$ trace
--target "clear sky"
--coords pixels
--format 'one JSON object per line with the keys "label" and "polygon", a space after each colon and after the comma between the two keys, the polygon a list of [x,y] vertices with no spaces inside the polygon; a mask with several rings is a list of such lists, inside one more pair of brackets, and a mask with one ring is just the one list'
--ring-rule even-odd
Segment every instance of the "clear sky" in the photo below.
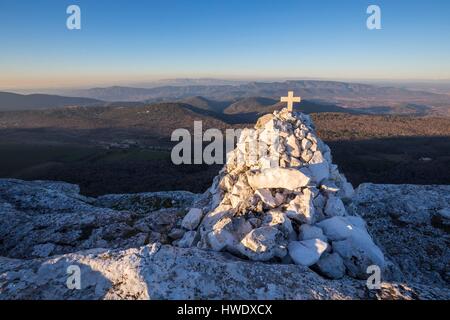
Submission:
{"label": "clear sky", "polygon": [[[285,78],[374,79],[450,79],[450,0],[404,0],[374,1],[348,0],[343,1],[261,0],[149,0],[145,1],[105,0],[42,0],[38,1],[0,0],[0,88],[38,87],[126,83],[166,78],[187,77],[194,78],[203,77],[243,79]],[[66,7],[75,3],[81,7],[82,30],[71,31],[66,28]],[[370,30],[366,29],[367,8],[371,3],[381,6],[382,30]]]}

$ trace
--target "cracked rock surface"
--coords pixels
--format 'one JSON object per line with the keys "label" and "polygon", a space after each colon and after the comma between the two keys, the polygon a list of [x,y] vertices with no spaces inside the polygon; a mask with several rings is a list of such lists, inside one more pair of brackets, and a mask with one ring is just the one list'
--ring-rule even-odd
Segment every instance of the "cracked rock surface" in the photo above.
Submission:
{"label": "cracked rock surface", "polygon": [[[241,259],[226,252],[206,251],[195,247],[183,248],[173,245],[185,230],[180,226],[188,208],[202,196],[181,192],[128,195],[115,195],[88,200],[79,195],[75,185],[63,185],[71,190],[69,197],[60,183],[49,183],[0,180],[1,191],[0,250],[0,299],[240,299],[450,299],[448,276],[448,232],[443,221],[433,218],[440,210],[450,207],[449,186],[396,186],[365,184],[356,189],[355,200],[349,210],[364,216],[367,227],[391,264],[383,276],[380,290],[368,290],[364,280],[353,279],[344,273],[340,256],[326,251],[319,260],[316,270],[287,261],[275,262],[255,262]],[[131,241],[120,232],[113,233],[115,240],[103,240],[101,248],[83,238],[64,245],[58,237],[63,237],[66,232],[80,234],[84,221],[94,222],[99,235],[107,235],[103,231],[128,218],[131,213],[143,215],[130,229],[140,233],[159,232],[168,243],[152,242],[144,244]],[[73,265],[80,266],[82,290],[67,289],[67,268]],[[411,209],[418,200],[425,206],[419,219]],[[310,228],[302,231],[304,236],[325,237]],[[51,203],[62,200],[63,203],[36,208],[38,203]],[[171,196],[174,201],[171,208],[160,208],[161,202],[169,206]],[[25,222],[27,234],[19,227],[18,220]],[[273,224],[286,224],[275,215]],[[59,234],[54,238],[47,238],[50,233]],[[13,198],[8,192],[21,193]],[[404,222],[395,221],[402,215]],[[162,225],[159,219],[168,219]],[[60,211],[63,206],[71,210]],[[32,252],[41,249],[44,253]]]}

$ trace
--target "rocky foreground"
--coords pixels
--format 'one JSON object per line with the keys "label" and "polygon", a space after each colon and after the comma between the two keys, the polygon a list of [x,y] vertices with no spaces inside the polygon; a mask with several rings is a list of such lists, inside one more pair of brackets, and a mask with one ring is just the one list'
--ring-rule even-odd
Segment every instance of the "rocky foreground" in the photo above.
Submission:
{"label": "rocky foreground", "polygon": [[[308,267],[287,262],[257,262],[233,256],[228,253],[203,250],[195,247],[183,249],[179,242],[186,232],[182,225],[184,216],[203,196],[186,192],[165,192],[128,195],[109,195],[97,198],[90,198],[80,195],[78,186],[64,183],[39,181],[29,182],[7,179],[0,182],[0,299],[326,299],[450,299],[450,252],[449,248],[450,202],[450,186],[379,185],[365,184],[358,187],[352,200],[345,208],[350,215],[363,217],[367,230],[384,255],[387,265],[382,275],[383,282],[380,290],[368,290],[365,280],[354,279],[346,275],[339,279],[332,280],[317,273]],[[66,284],[68,276],[67,270],[72,264],[81,268],[81,290],[69,289]]]}

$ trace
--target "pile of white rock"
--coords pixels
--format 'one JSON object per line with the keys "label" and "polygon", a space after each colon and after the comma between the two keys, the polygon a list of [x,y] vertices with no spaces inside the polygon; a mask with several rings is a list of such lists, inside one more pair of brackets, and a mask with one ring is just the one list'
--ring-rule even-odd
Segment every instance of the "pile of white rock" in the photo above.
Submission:
{"label": "pile of white rock", "polygon": [[325,277],[335,279],[341,278],[346,274],[356,278],[367,278],[367,267],[376,264],[382,271],[385,266],[384,254],[374,243],[361,217],[348,215],[344,202],[350,201],[354,190],[332,161],[330,148],[317,137],[310,116],[285,109],[264,116],[259,119],[254,129],[244,129],[239,138],[236,148],[227,155],[227,162],[208,191],[208,203],[191,209],[182,221],[182,227],[187,231],[177,244],[184,247],[194,246],[215,251],[226,251],[249,260],[288,263],[293,263],[309,267]]}

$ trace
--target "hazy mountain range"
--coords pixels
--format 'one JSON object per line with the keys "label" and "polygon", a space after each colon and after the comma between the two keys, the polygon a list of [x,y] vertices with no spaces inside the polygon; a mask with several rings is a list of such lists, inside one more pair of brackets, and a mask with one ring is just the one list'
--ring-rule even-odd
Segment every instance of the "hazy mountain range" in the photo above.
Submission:
{"label": "hazy mountain range", "polygon": [[152,88],[121,87],[117,86],[73,91],[71,95],[98,99],[108,101],[136,101],[160,99],[166,99],[183,98],[191,96],[202,96],[212,99],[224,100],[232,98],[237,98],[259,96],[273,98],[277,98],[282,95],[286,94],[287,90],[294,90],[297,95],[302,95],[305,99],[356,98],[379,98],[403,100],[422,99],[433,99],[433,101],[448,102],[450,97],[443,95],[422,91],[410,90],[393,87],[386,87],[364,84],[328,81],[302,80],[300,81],[270,82],[254,82],[235,85],[197,85],[175,86],[164,86]]}
{"label": "hazy mountain range", "polygon": [[38,94],[26,95],[21,95],[9,93],[0,93],[0,111],[51,108],[66,106],[135,106],[158,102],[181,102],[206,112],[212,112],[225,115],[268,112],[281,106],[278,102],[280,97],[286,95],[287,91],[292,90],[303,99],[302,106],[312,112],[339,112],[343,109],[352,112],[359,110],[364,113],[379,114],[446,115],[450,115],[450,96],[446,94],[440,94],[424,91],[407,89],[395,87],[331,81],[302,80],[296,81],[272,82],[259,82],[205,85],[191,85],[192,80],[186,79],[183,83],[180,79],[177,83],[187,85],[171,85],[147,88],[113,86],[111,87],[74,90],[66,93],[71,97]]}
{"label": "hazy mountain range", "polygon": [[67,97],[55,95],[41,94],[35,94],[25,95],[7,92],[0,92],[0,111],[14,111],[19,110],[42,109],[72,106],[86,106],[103,104],[104,102],[94,99],[82,97]]}

